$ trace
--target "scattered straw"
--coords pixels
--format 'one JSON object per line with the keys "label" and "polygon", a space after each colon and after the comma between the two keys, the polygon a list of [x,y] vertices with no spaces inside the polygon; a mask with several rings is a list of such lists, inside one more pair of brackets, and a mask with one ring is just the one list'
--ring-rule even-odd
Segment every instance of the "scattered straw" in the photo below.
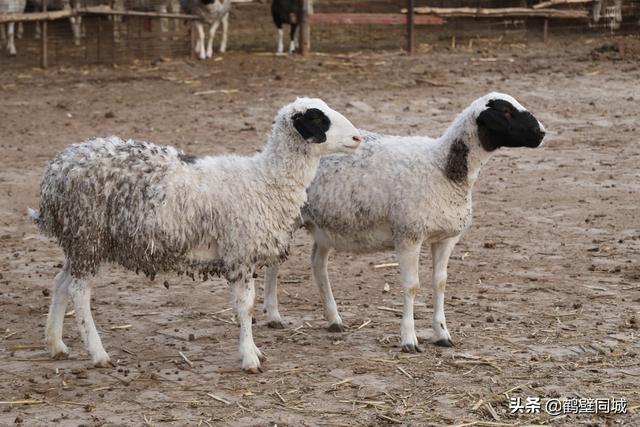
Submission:
{"label": "scattered straw", "polygon": [[131,324],[128,324],[124,325],[118,325],[110,327],[110,330],[122,330],[131,328],[132,326]]}
{"label": "scattered straw", "polygon": [[45,401],[34,399],[22,399],[24,400],[4,401],[0,401],[0,405],[27,405],[38,404],[42,404],[46,403]]}
{"label": "scattered straw", "polygon": [[406,370],[399,366],[395,367],[403,374],[408,377],[408,378],[413,380],[414,379]]}
{"label": "scattered straw", "polygon": [[237,323],[221,318],[214,315],[211,315],[209,316],[216,320],[229,324],[235,325]]}
{"label": "scattered straw", "polygon": [[184,355],[180,350],[178,353],[182,358],[189,366],[193,368],[194,366],[193,362],[188,359],[186,355]]}
{"label": "scattered straw", "polygon": [[216,395],[210,393],[206,393],[206,395],[217,401],[218,401],[227,405],[231,405],[231,402],[223,398]]}
{"label": "scattered straw", "polygon": [[394,263],[386,263],[375,265],[372,267],[375,269],[386,268],[399,266],[400,265],[396,262],[392,262]]}
{"label": "scattered straw", "polygon": [[371,320],[368,320],[366,321],[362,324],[356,328],[357,330],[361,329],[371,323]]}
{"label": "scattered straw", "polygon": [[286,404],[287,402],[280,393],[276,390],[274,392],[275,394],[280,400],[283,404]]}
{"label": "scattered straw", "polygon": [[377,413],[377,416],[387,421],[398,424],[403,424],[403,421],[387,416],[379,413]]}
{"label": "scattered straw", "polygon": [[378,306],[377,309],[379,310],[391,312],[398,313],[403,313],[402,310],[392,308],[383,306]]}
{"label": "scattered straw", "polygon": [[344,379],[331,385],[331,387],[336,387],[343,384],[350,382],[354,379],[352,378],[347,378],[345,379]]}
{"label": "scattered straw", "polygon": [[500,418],[495,410],[492,406],[490,402],[486,402],[485,406],[491,415],[496,421],[500,421]]}

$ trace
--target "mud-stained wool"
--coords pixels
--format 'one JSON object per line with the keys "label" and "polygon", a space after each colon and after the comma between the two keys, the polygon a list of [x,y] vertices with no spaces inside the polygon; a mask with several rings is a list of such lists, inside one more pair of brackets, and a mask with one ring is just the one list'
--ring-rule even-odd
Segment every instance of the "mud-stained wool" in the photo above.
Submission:
{"label": "mud-stained wool", "polygon": [[[309,156],[310,145],[294,140],[292,127],[287,124],[287,130],[276,126],[264,151],[251,157],[229,156],[194,158],[168,146],[159,146],[146,142],[120,139],[116,137],[98,138],[68,147],[48,164],[41,186],[41,202],[37,222],[41,232],[58,240],[71,264],[71,274],[78,278],[96,274],[102,262],[112,262],[153,277],[157,273],[167,271],[183,272],[193,275],[223,274],[231,281],[253,272],[249,266],[273,263],[286,257],[293,222],[306,198],[304,182],[310,182],[317,166],[317,156]],[[221,258],[214,262],[189,258],[191,251],[200,247],[207,249],[213,244],[217,244]]]}

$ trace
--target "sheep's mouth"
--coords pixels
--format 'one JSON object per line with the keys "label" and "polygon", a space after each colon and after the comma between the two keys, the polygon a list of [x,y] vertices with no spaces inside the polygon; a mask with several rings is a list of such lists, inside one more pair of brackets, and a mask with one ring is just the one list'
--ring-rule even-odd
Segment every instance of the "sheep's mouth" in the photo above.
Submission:
{"label": "sheep's mouth", "polygon": [[352,149],[354,150],[358,148],[362,141],[362,139],[358,136],[354,136],[352,137],[353,143],[349,144],[344,143],[343,146],[347,148]]}

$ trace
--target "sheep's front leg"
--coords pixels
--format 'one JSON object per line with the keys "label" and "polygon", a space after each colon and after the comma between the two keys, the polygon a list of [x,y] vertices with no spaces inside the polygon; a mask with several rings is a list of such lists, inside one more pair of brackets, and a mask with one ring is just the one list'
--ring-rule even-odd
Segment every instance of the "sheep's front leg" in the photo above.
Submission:
{"label": "sheep's front leg", "polygon": [[254,342],[252,332],[252,316],[255,294],[254,280],[252,278],[242,281],[238,281],[232,284],[234,296],[234,304],[237,311],[237,315],[240,325],[240,330],[239,349],[242,360],[242,367],[245,372],[252,373],[262,372],[260,364],[260,360],[264,360],[264,357]]}
{"label": "sheep's front leg", "polygon": [[206,56],[207,58],[211,58],[213,55],[213,42],[215,35],[216,32],[219,25],[219,21],[217,19],[210,27],[209,34],[209,38],[207,43]]}
{"label": "sheep's front leg", "polygon": [[69,297],[69,286],[72,279],[69,272],[70,264],[66,260],[64,266],[56,276],[53,287],[52,300],[48,314],[45,332],[45,340],[54,359],[68,358],[68,349],[62,339],[63,328],[65,313]]}
{"label": "sheep's front leg", "polygon": [[290,38],[289,53],[291,54],[295,52],[297,45],[297,35],[296,31],[297,27],[297,24],[291,24],[290,29]]}
{"label": "sheep's front leg", "polygon": [[[163,34],[164,33],[168,32],[169,28],[169,20],[166,18],[160,18],[160,30]],[[165,2],[165,4],[162,4],[157,7],[157,12],[165,14],[168,12],[168,6]]]}
{"label": "sheep's front leg", "polygon": [[83,340],[85,347],[92,357],[92,361],[95,367],[108,367],[110,364],[110,359],[103,346],[92,317],[90,305],[91,293],[91,287],[84,281],[73,277],[70,286],[70,290],[74,304],[76,318],[79,330]]}
{"label": "sheep's front leg", "polygon": [[314,281],[322,297],[325,314],[325,317],[329,323],[328,331],[333,332],[345,332],[342,320],[338,312],[336,303],[332,291],[328,275],[327,267],[329,252],[329,248],[320,245],[315,241],[312,248],[312,253],[311,258]]}
{"label": "sheep's front leg", "polygon": [[228,22],[229,14],[226,14],[222,19],[222,39],[219,50],[220,53],[225,53],[226,51],[227,44],[228,26]]}
{"label": "sheep's front leg", "polygon": [[400,271],[400,278],[403,291],[403,314],[401,324],[401,347],[403,352],[414,353],[422,351],[419,346],[415,330],[414,319],[414,301],[417,293],[420,287],[419,278],[419,261],[421,242],[417,243],[410,243],[406,242],[396,246],[396,250]]}
{"label": "sheep's front leg", "polygon": [[7,49],[8,53],[10,56],[14,56],[17,54],[14,42],[14,33],[15,23],[10,21],[7,25],[7,39],[8,37],[7,45]]}
{"label": "sheep's front leg", "polygon": [[277,42],[277,54],[282,54],[284,49],[283,42],[283,28],[279,27],[277,31],[278,31]]}
{"label": "sheep's front leg", "polygon": [[282,329],[284,328],[278,308],[277,286],[277,282],[279,267],[278,263],[267,268],[265,275],[265,287],[264,296],[263,311],[266,315],[267,319],[267,327],[275,329]]}
{"label": "sheep's front leg", "polygon": [[196,43],[196,47],[195,48],[198,55],[199,59],[203,60],[206,59],[205,42],[205,36],[203,23],[199,21],[195,22],[197,33],[198,39]]}
{"label": "sheep's front leg", "polygon": [[455,237],[431,244],[431,248],[433,261],[433,275],[432,279],[434,311],[433,319],[434,343],[439,346],[449,347],[453,346],[450,334],[447,328],[444,307],[444,294],[446,285],[448,261],[455,245],[460,237]]}

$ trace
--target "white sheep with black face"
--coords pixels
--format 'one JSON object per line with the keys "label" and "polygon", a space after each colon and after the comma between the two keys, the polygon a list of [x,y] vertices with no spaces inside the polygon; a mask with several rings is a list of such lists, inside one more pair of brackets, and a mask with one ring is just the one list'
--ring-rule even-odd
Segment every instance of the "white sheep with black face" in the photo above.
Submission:
{"label": "white sheep with black face", "polygon": [[[52,301],[46,327],[46,339],[53,357],[65,357],[69,351],[61,339],[67,297],[72,296],[79,329],[94,365],[104,367],[111,362],[103,347],[91,315],[89,278],[97,274],[101,263],[111,262],[152,277],[158,272],[173,271],[196,275],[220,274],[226,277],[233,291],[233,299],[240,325],[240,350],[243,370],[258,373],[262,356],[252,338],[251,315],[254,299],[254,276],[256,268],[275,263],[285,257],[293,225],[306,198],[306,189],[315,175],[321,154],[338,152],[352,152],[360,143],[360,134],[347,119],[318,99],[301,98],[279,110],[269,140],[262,152],[249,157],[232,155],[198,158],[186,155],[172,147],[111,137],[95,139],[68,147],[48,164],[42,181],[40,211],[29,210],[42,233],[56,239],[64,252],[66,262],[54,281]],[[196,250],[204,248],[208,252],[205,257],[196,255]]]}
{"label": "white sheep with black face", "polygon": [[[413,305],[419,286],[418,270],[420,250],[424,243],[430,244],[433,258],[433,296],[434,306],[433,327],[435,345],[452,346],[452,340],[445,321],[444,296],[449,258],[455,245],[472,220],[472,190],[481,169],[495,151],[502,147],[538,147],[546,134],[543,125],[510,95],[490,93],[475,101],[460,114],[440,138],[391,136],[364,132],[359,155],[352,157],[332,155],[323,158],[316,176],[308,190],[308,202],[302,210],[304,225],[312,235],[314,241],[311,259],[314,280],[320,291],[330,332],[343,332],[344,328],[330,286],[327,270],[329,249],[361,253],[393,249],[397,254],[404,297],[404,307],[401,328],[401,345],[404,352],[420,351],[414,326]],[[282,327],[277,305],[277,265],[268,269],[265,280],[264,310],[270,327]]]}

